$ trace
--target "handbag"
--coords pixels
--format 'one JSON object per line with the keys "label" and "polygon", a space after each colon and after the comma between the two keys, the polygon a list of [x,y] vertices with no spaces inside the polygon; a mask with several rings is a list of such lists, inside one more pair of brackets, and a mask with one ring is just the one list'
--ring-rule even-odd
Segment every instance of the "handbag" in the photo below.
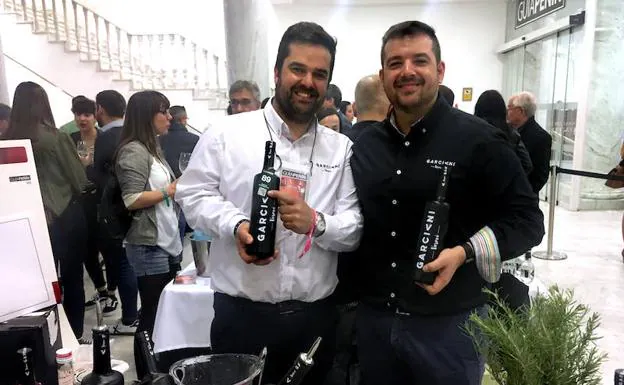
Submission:
{"label": "handbag", "polygon": [[[624,177],[624,158],[617,166],[610,171],[609,170],[608,176],[617,176]],[[624,188],[624,180],[612,180],[608,179],[610,180],[606,180],[605,185],[608,187],[615,189]]]}

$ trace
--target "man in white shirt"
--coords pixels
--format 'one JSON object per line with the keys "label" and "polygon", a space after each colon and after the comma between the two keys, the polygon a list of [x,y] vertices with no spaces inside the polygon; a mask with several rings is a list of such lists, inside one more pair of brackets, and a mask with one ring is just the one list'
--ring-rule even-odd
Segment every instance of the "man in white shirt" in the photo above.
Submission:
{"label": "man in white shirt", "polygon": [[[316,364],[306,378],[305,384],[321,384],[332,363],[335,340],[336,309],[330,297],[337,284],[336,268],[338,252],[355,250],[361,237],[362,220],[349,163],[352,143],[347,137],[317,123],[315,114],[322,103],[332,74],[336,42],[318,24],[302,22],[288,28],[281,40],[275,67],[276,95],[265,109],[226,117],[208,129],[197,145],[187,169],[178,182],[176,196],[191,227],[215,235],[211,248],[211,274],[215,297],[214,302],[215,316],[211,331],[211,341],[214,352],[258,354],[265,345],[269,351],[263,378],[266,383],[278,383],[299,353],[308,350],[318,335],[324,339],[314,359]],[[292,191],[273,191],[268,194],[280,203],[276,242],[277,253],[264,261],[247,254],[244,246],[253,242],[249,227],[253,178],[262,168],[265,144],[269,140],[276,142],[276,166],[284,184],[285,174],[300,175],[298,194]]]}

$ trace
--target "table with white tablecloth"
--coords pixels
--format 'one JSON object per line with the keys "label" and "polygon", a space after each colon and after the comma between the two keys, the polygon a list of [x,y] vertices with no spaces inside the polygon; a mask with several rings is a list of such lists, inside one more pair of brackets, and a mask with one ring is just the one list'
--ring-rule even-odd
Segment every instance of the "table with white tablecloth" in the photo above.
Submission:
{"label": "table with white tablecloth", "polygon": [[[155,353],[188,348],[205,348],[210,347],[210,331],[214,313],[213,305],[214,299],[214,293],[210,286],[210,277],[197,277],[195,284],[175,284],[171,282],[166,286],[160,297],[153,335],[154,349]],[[192,264],[181,273],[185,275],[195,275],[195,266]]]}

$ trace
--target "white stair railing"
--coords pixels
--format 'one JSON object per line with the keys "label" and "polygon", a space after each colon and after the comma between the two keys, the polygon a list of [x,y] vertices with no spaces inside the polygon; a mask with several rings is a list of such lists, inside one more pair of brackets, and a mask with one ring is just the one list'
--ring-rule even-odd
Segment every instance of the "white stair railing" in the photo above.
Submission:
{"label": "white stair railing", "polygon": [[185,37],[178,34],[132,34],[75,0],[0,0],[0,10],[15,15],[18,23],[32,23],[33,33],[47,35],[49,41],[64,43],[66,50],[79,53],[80,59],[84,61],[95,61],[101,71],[113,71],[119,74],[119,79],[131,81],[134,89],[192,89],[196,98],[212,99],[223,105],[226,101],[226,92],[222,87],[225,83],[226,63],[218,56]]}

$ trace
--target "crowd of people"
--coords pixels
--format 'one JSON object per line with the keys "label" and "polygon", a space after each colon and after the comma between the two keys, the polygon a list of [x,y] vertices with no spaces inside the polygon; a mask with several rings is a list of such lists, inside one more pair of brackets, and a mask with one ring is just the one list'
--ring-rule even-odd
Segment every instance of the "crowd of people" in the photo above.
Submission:
{"label": "crowd of people", "polygon": [[[512,96],[507,103],[499,91],[488,90],[478,98],[473,116],[453,107],[453,92],[442,85],[446,68],[435,31],[423,22],[409,21],[391,26],[383,37],[380,73],[363,77],[356,86],[354,103],[343,100],[339,87],[331,83],[337,42],[318,24],[303,22],[290,26],[281,38],[275,64],[275,96],[261,100],[259,88],[252,80],[237,80],[229,90],[228,116],[215,120],[200,138],[186,130],[187,116],[184,106],[171,106],[166,96],[156,91],[140,91],[127,100],[115,90],[104,90],[91,99],[82,95],[72,99],[74,121],[58,130],[44,88],[30,81],[18,85],[11,107],[0,105],[0,139],[31,139],[54,256],[59,269],[64,307],[73,331],[81,343],[90,343],[83,330],[85,308],[102,303],[104,315],[112,315],[121,302],[121,317],[111,328],[112,334],[152,333],[160,294],[181,267],[184,235],[192,228],[212,235],[210,274],[215,295],[211,339],[214,353],[257,353],[268,346],[264,382],[277,383],[300,352],[308,349],[319,335],[324,338],[305,384],[353,384],[352,367],[359,360],[362,384],[480,384],[485,363],[461,327],[472,313],[484,314],[488,298],[481,289],[497,285],[519,309],[528,304],[528,287],[512,277],[501,278],[501,262],[526,253],[540,242],[545,231],[537,195],[548,179],[551,138],[535,121],[536,100],[528,91]],[[302,191],[279,190],[266,193],[280,203],[275,255],[265,260],[248,254],[245,246],[253,242],[249,225],[253,179],[263,162],[265,141],[274,141],[280,161],[280,172],[291,171],[301,176]],[[451,209],[441,254],[423,268],[437,276],[431,285],[415,283],[413,277],[418,232],[426,203],[435,200],[442,165],[450,174],[446,199]],[[83,264],[96,290],[95,298],[85,299]],[[185,170],[180,169],[180,155],[193,153]]]}

